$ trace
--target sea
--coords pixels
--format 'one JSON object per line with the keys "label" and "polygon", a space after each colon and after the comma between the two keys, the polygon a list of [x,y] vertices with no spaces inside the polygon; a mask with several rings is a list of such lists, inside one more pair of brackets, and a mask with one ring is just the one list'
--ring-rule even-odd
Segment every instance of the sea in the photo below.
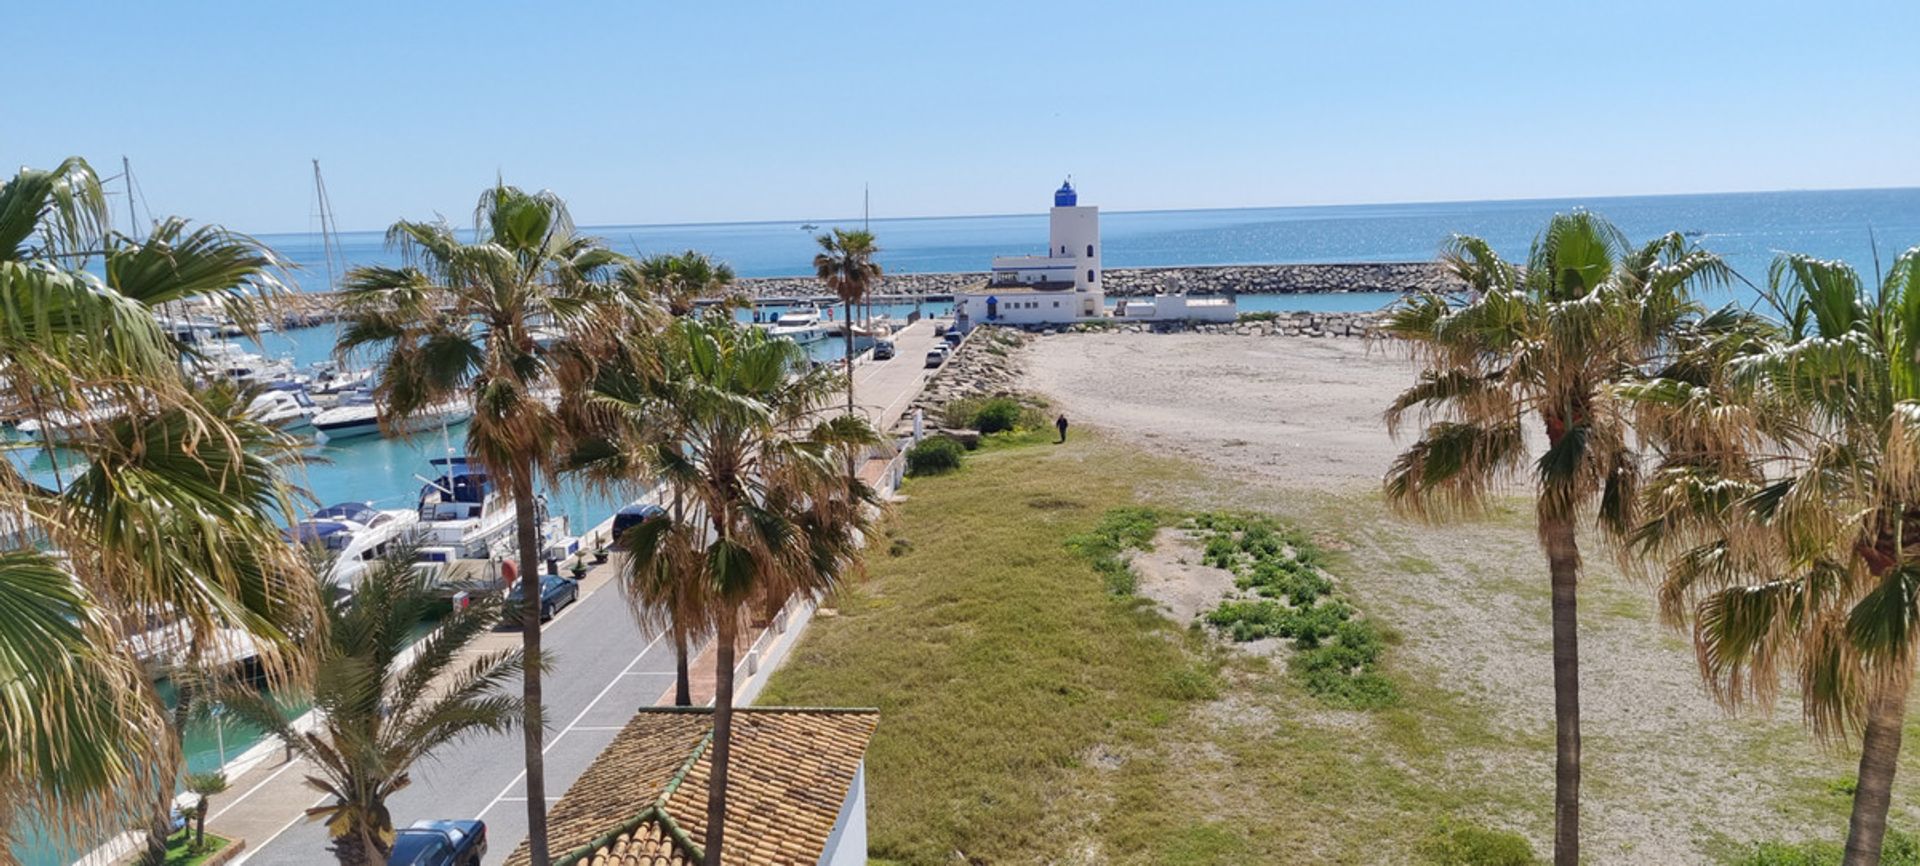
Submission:
{"label": "sea", "polygon": [[[1757,305],[1772,260],[1785,251],[1850,262],[1870,281],[1902,251],[1920,245],[1920,189],[1873,189],[1462,202],[1108,212],[1100,220],[1104,263],[1108,268],[1278,263],[1398,262],[1432,260],[1455,234],[1479,236],[1509,259],[1522,259],[1550,216],[1583,208],[1612,220],[1636,243],[1670,232],[1683,232],[1695,243],[1724,257],[1742,279],[1702,299],[1712,304]],[[880,264],[887,273],[984,272],[994,255],[1045,254],[1049,199],[1041,198],[1032,213],[1007,215],[580,227],[622,252],[638,255],[699,250],[729,264],[741,278],[810,275],[815,233],[835,228],[868,227],[878,238]],[[354,499],[385,508],[413,506],[429,459],[458,448],[465,429],[455,426],[445,436],[423,434],[408,440],[361,438],[315,447],[300,480],[318,506]],[[333,271],[318,233],[256,235],[293,265],[292,277],[299,291],[326,290],[347,266],[401,263],[379,230],[336,234]],[[1377,308],[1394,300],[1390,293],[1240,295],[1241,310],[1359,311]],[[211,770],[259,740],[256,732],[205,723],[187,730],[187,766],[196,771]],[[259,349],[304,366],[331,358],[338,330],[330,325],[268,334]],[[622,504],[622,497],[595,496],[566,483],[545,490],[554,513],[566,515],[576,530],[591,528]],[[31,476],[50,482],[54,454],[13,452]],[[69,856],[30,842],[19,851],[30,866],[54,866]],[[831,339],[811,346],[817,360],[838,359],[841,342]],[[913,304],[882,305],[875,309],[904,320]],[[1083,200],[1097,204],[1097,190],[1082,189]],[[928,315],[948,312],[941,304],[922,307]]]}

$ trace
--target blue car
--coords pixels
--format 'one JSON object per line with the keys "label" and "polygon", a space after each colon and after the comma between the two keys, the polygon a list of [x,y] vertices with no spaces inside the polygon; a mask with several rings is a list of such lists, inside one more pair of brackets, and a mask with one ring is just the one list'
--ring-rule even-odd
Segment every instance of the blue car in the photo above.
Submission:
{"label": "blue car", "polygon": [[614,516],[610,531],[612,538],[612,549],[619,550],[624,549],[623,540],[627,531],[636,526],[665,516],[666,512],[661,506],[643,502],[634,502],[620,509]]}
{"label": "blue car", "polygon": [[388,862],[390,866],[479,866],[487,850],[486,825],[480,820],[423,820],[397,832]]}
{"label": "blue car", "polygon": [[[550,620],[561,608],[578,600],[579,587],[577,582],[557,575],[543,575],[541,585],[540,617],[542,621]],[[523,590],[517,584],[507,594],[502,618],[503,622],[510,625],[519,623],[519,613]]]}

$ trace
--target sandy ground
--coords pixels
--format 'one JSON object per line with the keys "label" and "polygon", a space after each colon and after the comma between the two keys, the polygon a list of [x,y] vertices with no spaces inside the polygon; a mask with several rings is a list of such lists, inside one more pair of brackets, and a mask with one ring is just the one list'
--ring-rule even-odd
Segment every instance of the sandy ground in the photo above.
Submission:
{"label": "sandy ground", "polygon": [[1405,386],[1411,377],[1409,364],[1357,340],[1245,338],[1204,335],[1091,334],[1044,338],[1035,348],[1027,373],[1031,387],[1052,397],[1069,416],[1140,438],[1158,449],[1237,473],[1251,469],[1295,487],[1340,488],[1375,482],[1396,451],[1380,421],[1386,398]]}
{"label": "sandy ground", "polygon": [[[1532,802],[1523,808],[1478,817],[1529,835],[1541,855],[1550,852],[1552,691],[1545,568],[1523,499],[1476,522],[1435,528],[1393,518],[1380,504],[1378,482],[1397,449],[1380,422],[1381,410],[1415,375],[1406,357],[1358,341],[1191,335],[1088,334],[1045,337],[1028,349],[1026,386],[1053,399],[1070,418],[1157,452],[1196,461],[1215,482],[1210,489],[1167,491],[1191,505],[1258,508],[1350,543],[1353,566],[1337,576],[1363,604],[1406,637],[1389,662],[1402,676],[1431,679],[1478,708],[1502,737],[1480,753],[1448,756],[1460,772],[1495,778]],[[1783,703],[1770,719],[1731,719],[1705,695],[1689,641],[1656,623],[1647,586],[1623,578],[1590,540],[1582,602],[1585,860],[1598,863],[1684,863],[1708,861],[1713,841],[1837,837],[1845,832],[1844,805],[1819,801],[1830,782],[1851,775],[1851,756],[1817,750],[1798,725],[1798,705]],[[1913,826],[1916,774],[1909,760],[1896,791],[1896,826]]]}
{"label": "sandy ground", "polygon": [[1162,528],[1154,537],[1152,550],[1135,552],[1131,562],[1137,577],[1136,594],[1154,601],[1165,616],[1183,626],[1196,620],[1235,590],[1235,578],[1232,572],[1202,564],[1203,547],[1190,532],[1174,528]]}

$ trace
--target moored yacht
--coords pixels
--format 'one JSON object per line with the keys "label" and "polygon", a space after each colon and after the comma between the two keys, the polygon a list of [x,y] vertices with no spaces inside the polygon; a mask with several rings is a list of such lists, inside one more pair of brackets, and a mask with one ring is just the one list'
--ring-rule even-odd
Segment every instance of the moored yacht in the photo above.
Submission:
{"label": "moored yacht", "polygon": [[413,540],[419,524],[419,514],[405,509],[377,510],[368,502],[344,502],[316,511],[307,519],[284,531],[282,536],[292,543],[318,545],[333,556],[333,565],[328,577],[329,582],[344,589],[351,589],[370,562],[384,555],[397,544],[404,544]]}
{"label": "moored yacht", "polygon": [[296,382],[276,382],[250,402],[246,411],[248,416],[259,422],[290,429],[308,426],[313,418],[320,410],[303,386]]}
{"label": "moored yacht", "polygon": [[[383,433],[380,424],[381,414],[370,393],[361,390],[344,396],[338,405],[320,412],[312,418],[317,440],[323,443],[336,440]],[[396,432],[405,434],[445,428],[469,420],[472,410],[465,401],[455,400],[421,409],[407,418]]]}
{"label": "moored yacht", "polygon": [[805,344],[824,339],[829,335],[829,329],[821,323],[821,312],[816,308],[808,307],[781,312],[769,326],[768,331],[771,336],[788,338],[797,343]]}
{"label": "moored yacht", "polygon": [[484,469],[467,457],[445,457],[428,461],[441,473],[431,480],[424,478],[417,505],[418,531],[424,557],[481,559],[488,557],[493,547],[511,534],[515,525],[515,508],[511,497],[496,489]]}

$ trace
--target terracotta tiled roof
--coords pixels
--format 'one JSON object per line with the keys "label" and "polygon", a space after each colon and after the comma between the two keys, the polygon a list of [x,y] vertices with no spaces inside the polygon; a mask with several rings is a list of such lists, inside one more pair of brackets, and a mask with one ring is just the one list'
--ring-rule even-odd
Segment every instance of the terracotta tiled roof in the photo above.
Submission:
{"label": "terracotta tiled roof", "polygon": [[[675,866],[699,863],[704,836],[712,744],[711,708],[648,708],[640,711],[549,812],[549,839],[556,866]],[[818,863],[879,719],[875,710],[738,708],[734,716],[724,863],[748,866]],[[531,860],[524,841],[506,863],[523,866]]]}

